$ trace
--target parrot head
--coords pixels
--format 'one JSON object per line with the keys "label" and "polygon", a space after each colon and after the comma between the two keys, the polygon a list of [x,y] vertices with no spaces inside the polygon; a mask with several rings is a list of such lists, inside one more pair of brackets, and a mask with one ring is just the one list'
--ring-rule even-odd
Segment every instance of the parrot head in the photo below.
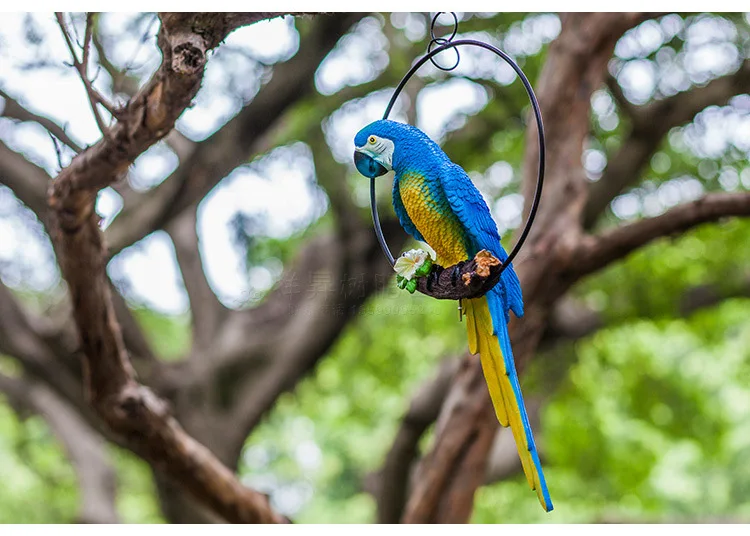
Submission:
{"label": "parrot head", "polygon": [[359,131],[354,140],[355,144],[354,161],[356,166],[360,173],[369,178],[373,178],[384,175],[398,165],[400,153],[408,150],[408,146],[413,146],[420,143],[434,144],[422,131],[410,125],[388,120],[378,120],[368,125]]}

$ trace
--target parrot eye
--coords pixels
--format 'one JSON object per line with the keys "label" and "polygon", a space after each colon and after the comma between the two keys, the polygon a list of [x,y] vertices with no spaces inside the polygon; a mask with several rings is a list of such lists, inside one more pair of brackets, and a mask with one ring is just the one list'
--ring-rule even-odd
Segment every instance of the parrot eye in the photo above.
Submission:
{"label": "parrot eye", "polygon": [[368,140],[369,144],[375,144],[376,142],[376,140],[375,136],[370,136]]}

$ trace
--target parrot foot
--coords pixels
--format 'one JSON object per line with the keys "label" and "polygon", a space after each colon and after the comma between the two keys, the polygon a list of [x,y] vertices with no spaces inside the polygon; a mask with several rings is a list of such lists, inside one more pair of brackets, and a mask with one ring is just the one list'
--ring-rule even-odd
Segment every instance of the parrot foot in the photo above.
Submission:
{"label": "parrot foot", "polygon": [[442,273],[445,269],[440,265],[434,264],[432,267],[430,272],[427,277],[426,283],[426,287],[428,291],[432,291],[432,289],[435,283],[439,278]]}
{"label": "parrot foot", "polygon": [[453,287],[457,287],[458,280],[462,270],[467,261],[461,261],[455,265],[452,269],[451,276],[451,283]]}

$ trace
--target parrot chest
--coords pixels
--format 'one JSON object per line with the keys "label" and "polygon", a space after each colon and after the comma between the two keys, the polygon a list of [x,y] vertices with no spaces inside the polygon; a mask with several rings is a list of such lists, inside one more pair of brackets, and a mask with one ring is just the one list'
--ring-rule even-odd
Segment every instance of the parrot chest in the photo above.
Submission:
{"label": "parrot chest", "polygon": [[404,207],[409,217],[419,232],[430,246],[434,249],[437,255],[437,263],[443,266],[453,265],[468,258],[466,240],[463,227],[451,208],[445,196],[439,186],[417,173],[404,173],[399,180],[399,190]]}

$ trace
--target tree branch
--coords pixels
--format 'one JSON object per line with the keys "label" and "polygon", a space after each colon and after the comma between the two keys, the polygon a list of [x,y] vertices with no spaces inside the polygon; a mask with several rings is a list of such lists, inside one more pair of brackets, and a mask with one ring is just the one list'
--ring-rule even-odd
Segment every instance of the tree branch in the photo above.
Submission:
{"label": "tree branch", "polygon": [[125,206],[108,230],[110,251],[114,254],[156,230],[164,228],[168,221],[190,205],[195,204],[235,168],[246,163],[258,144],[280,116],[294,104],[314,91],[314,76],[320,63],[352,25],[363,17],[362,13],[341,13],[316,19],[315,23],[301,40],[298,53],[285,63],[275,66],[271,79],[237,115],[207,139],[195,145],[195,150],[164,182],[151,191],[146,199],[131,206]]}
{"label": "tree branch", "polygon": [[15,99],[0,88],[0,96],[5,100],[5,105],[2,112],[2,116],[22,122],[34,122],[40,125],[56,138],[78,154],[83,148],[69,136],[61,126],[49,118],[30,111],[24,107]]}
{"label": "tree branch", "polygon": [[377,482],[375,496],[378,507],[378,523],[398,523],[405,507],[412,466],[418,455],[418,443],[427,428],[436,420],[460,363],[458,359],[443,360],[434,378],[420,387],[412,399],[407,412],[403,419],[386,459],[383,467],[376,476]]}
{"label": "tree branch", "polygon": [[32,210],[44,224],[47,220],[47,207],[45,202],[46,192],[50,178],[44,169],[28,160],[20,154],[9,148],[5,143],[0,140],[0,183],[10,188],[17,197],[28,207]]}
{"label": "tree branch", "polygon": [[199,240],[197,232],[197,205],[186,210],[179,216],[168,224],[166,230],[172,239],[183,281],[189,300],[192,319],[192,330],[194,343],[193,348],[199,351],[205,349],[212,339],[222,320],[228,311],[220,302],[209,285],[205,273],[199,250]]}
{"label": "tree branch", "polygon": [[87,418],[90,423],[95,420],[91,411],[85,403],[80,391],[80,384],[75,376],[66,366],[64,362],[50,347],[34,326],[39,323],[25,312],[7,287],[0,280],[0,353],[17,358],[26,372],[44,381],[79,409]]}
{"label": "tree branch", "polygon": [[[387,282],[392,280],[392,273],[370,228],[364,226],[344,242],[339,235],[324,235],[311,240],[299,254],[273,292],[257,308],[238,312],[226,320],[222,340],[238,342],[226,345],[225,354],[217,356],[211,361],[199,360],[195,365],[212,369],[225,387],[237,397],[233,413],[235,422],[242,422],[241,434],[251,430],[272,406],[280,394],[290,389],[316,365],[369,296],[382,289]],[[384,231],[394,244],[405,238],[396,220],[382,221]],[[247,333],[267,332],[264,338],[246,337]],[[200,378],[202,373],[197,368],[190,376]],[[263,374],[258,374],[254,367],[266,366]],[[255,370],[255,374],[247,374],[247,370]]]}
{"label": "tree branch", "polygon": [[77,523],[116,523],[120,522],[116,507],[116,474],[108,459],[105,441],[81,417],[77,411],[51,390],[42,384],[23,378],[13,378],[0,374],[0,391],[4,392],[13,402],[13,406],[21,406],[43,417],[66,451],[77,477],[81,494],[81,503]]}
{"label": "tree branch", "polygon": [[[461,366],[442,409],[436,428],[435,443],[419,464],[413,486],[401,522],[406,523],[419,523],[425,520],[438,523],[450,522],[461,517],[464,510],[471,511],[474,494],[461,487],[456,495],[451,485],[455,479],[476,479],[478,487],[485,478],[486,459],[499,426],[494,419],[494,415],[482,376],[465,374],[476,365],[478,360],[477,356],[469,356],[461,361]],[[458,407],[464,417],[462,421],[450,422],[449,414]],[[465,456],[471,463],[461,464],[461,470],[468,474],[459,475],[455,470]],[[484,396],[471,396],[473,392]],[[449,429],[451,433],[443,433]]]}
{"label": "tree branch", "polygon": [[[600,180],[591,185],[589,198],[585,208],[583,218],[584,228],[591,229],[614,197],[639,180],[642,171],[648,163],[670,129],[689,122],[701,111],[712,105],[724,105],[735,95],[745,92],[750,82],[750,60],[746,60],[735,73],[715,79],[704,86],[691,89],[645,106],[630,106],[627,112],[632,121],[631,131],[616,154],[611,157]],[[609,86],[619,88],[617,81],[613,80]]]}
{"label": "tree branch", "polygon": [[77,71],[87,93],[91,109],[100,132],[105,136],[108,131],[97,105],[102,105],[114,118],[118,115],[113,105],[108,102],[94,87],[88,76],[88,63],[90,46],[93,28],[93,13],[87,13],[83,46],[83,53],[82,60],[79,60],[65,22],[63,13],[56,11],[56,18],[73,61],[73,65]]}
{"label": "tree branch", "polygon": [[[438,368],[436,376],[421,386],[411,401],[409,409],[402,421],[382,469],[367,480],[373,481],[369,486],[378,503],[378,523],[398,523],[403,513],[410,479],[413,475],[413,467],[419,455],[417,447],[422,436],[427,429],[438,417],[461,362],[455,358],[443,362]],[[493,443],[487,462],[484,483],[487,484],[506,479],[519,473],[522,469],[515,442],[510,428],[498,428]],[[539,429],[539,412],[542,404],[540,399],[532,398],[526,403],[533,429]]]}
{"label": "tree branch", "polygon": [[[37,215],[47,231],[49,231],[49,218],[48,207],[45,201],[47,188],[49,184],[50,178],[46,171],[9,148],[0,140],[0,183],[8,186],[18,198]],[[133,318],[131,312],[120,295],[115,291],[113,295],[118,320],[122,326],[127,346],[137,357],[148,361],[155,362],[155,356],[139,327]],[[69,315],[65,314],[65,320],[69,321]]]}
{"label": "tree branch", "polygon": [[[562,342],[568,342],[578,340],[589,336],[601,329],[633,320],[634,317],[617,318],[613,321],[608,322],[602,312],[590,308],[569,297],[565,297],[558,301],[550,315],[548,325],[540,342],[540,350],[547,350]],[[726,300],[734,298],[750,298],[750,279],[744,279],[728,287],[710,283],[702,284],[687,288],[674,305],[674,312],[681,317],[688,317],[698,311],[716,306]],[[639,315],[634,318],[655,318],[647,310],[643,316]],[[654,287],[653,292],[658,291]]]}
{"label": "tree branch", "polygon": [[660,216],[639,220],[633,223],[623,225],[594,237],[584,239],[575,255],[577,262],[573,264],[570,275],[577,279],[594,272],[625,256],[655,239],[667,236],[679,234],[701,224],[732,216],[750,216],[750,193],[713,193],[695,201],[674,207]]}
{"label": "tree branch", "polygon": [[125,439],[131,449],[178,481],[197,498],[229,521],[246,522],[283,522],[283,518],[271,509],[265,496],[244,487],[212,453],[189,436],[171,415],[166,403],[136,381],[116,318],[105,268],[107,257],[94,208],[97,190],[111,184],[121,176],[137,156],[171,131],[177,118],[189,104],[199,88],[208,51],[220,43],[235,26],[236,16],[217,13],[168,14],[161,14],[162,27],[159,33],[159,45],[165,58],[154,76],[122,111],[117,122],[103,139],[77,156],[51,185],[49,203],[53,216],[53,237],[58,249],[58,258],[74,304],[74,317],[79,328],[89,397],[93,406],[111,428]]}

